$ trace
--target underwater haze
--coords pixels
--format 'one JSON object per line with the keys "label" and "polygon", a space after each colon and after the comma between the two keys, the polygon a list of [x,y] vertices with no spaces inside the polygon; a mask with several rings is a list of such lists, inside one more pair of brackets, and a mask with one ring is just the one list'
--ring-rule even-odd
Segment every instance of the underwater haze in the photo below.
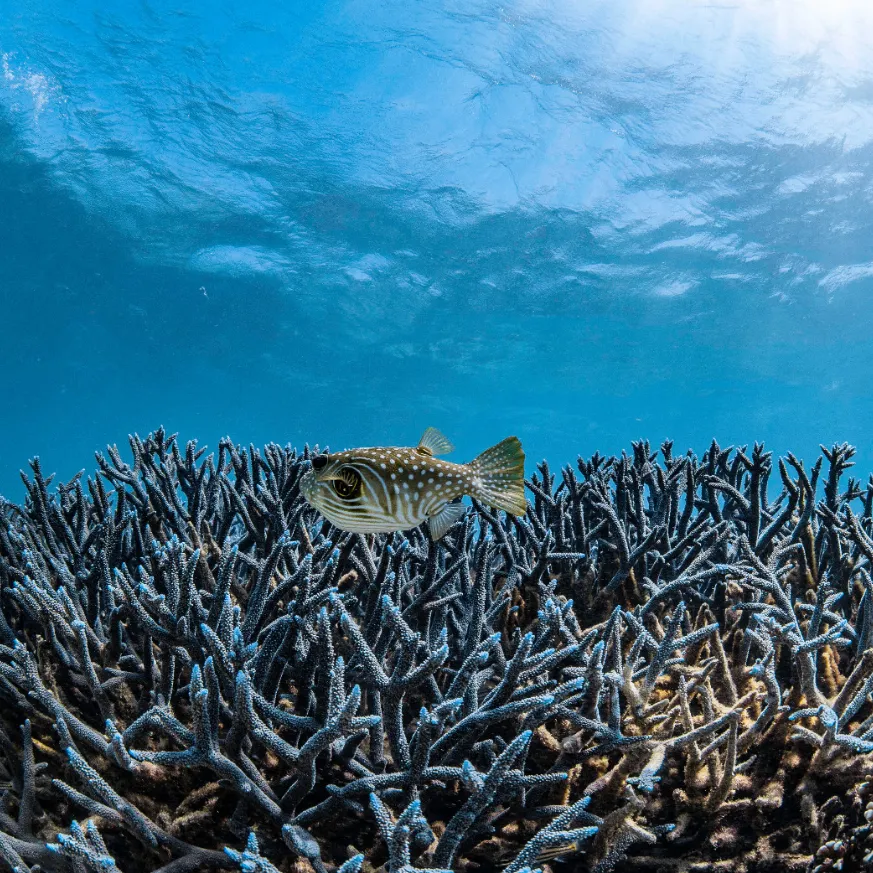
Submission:
{"label": "underwater haze", "polygon": [[621,452],[635,439],[675,439],[674,452],[758,441],[812,460],[820,444],[846,440],[859,447],[857,473],[873,471],[873,301],[873,8],[866,2],[641,0],[510,2],[110,3],[0,1],[0,494],[17,501],[24,493],[17,471],[35,454],[64,480],[92,465],[94,450],[160,426],[215,447],[222,436],[256,444],[413,445],[429,424],[444,430],[463,461],[511,433],[520,437],[531,461],[571,462],[579,454]]}

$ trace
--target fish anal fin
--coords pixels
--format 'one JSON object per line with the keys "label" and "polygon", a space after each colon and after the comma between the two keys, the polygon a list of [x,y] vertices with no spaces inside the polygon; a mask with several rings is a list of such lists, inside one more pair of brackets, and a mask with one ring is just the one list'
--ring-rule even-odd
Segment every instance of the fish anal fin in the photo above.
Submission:
{"label": "fish anal fin", "polygon": [[417,447],[418,452],[427,456],[436,456],[451,453],[454,449],[453,444],[437,429],[433,427],[428,427],[422,436]]}
{"label": "fish anal fin", "polygon": [[442,538],[448,529],[464,516],[467,508],[463,502],[445,504],[439,512],[433,515],[428,518],[428,523],[432,538],[435,542]]}

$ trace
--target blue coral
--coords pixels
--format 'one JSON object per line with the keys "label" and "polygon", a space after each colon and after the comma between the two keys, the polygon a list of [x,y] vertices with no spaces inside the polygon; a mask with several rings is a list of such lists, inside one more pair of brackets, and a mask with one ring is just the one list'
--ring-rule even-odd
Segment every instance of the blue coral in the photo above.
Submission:
{"label": "blue coral", "polygon": [[[54,488],[34,460],[23,507],[0,501],[0,697],[16,736],[0,733],[10,784],[0,821],[0,856],[9,868],[280,871],[292,863],[354,873],[367,861],[396,873],[488,863],[518,873],[564,857],[585,870],[631,869],[635,858],[714,857],[742,807],[756,797],[760,829],[801,828],[837,784],[847,787],[873,746],[873,485],[841,484],[853,450],[836,445],[808,472],[792,454],[778,464],[782,492],[772,499],[770,454],[712,446],[701,459],[635,443],[631,456],[590,459],[554,475],[544,463],[527,483],[532,500],[525,518],[507,517],[478,504],[435,545],[423,529],[369,537],[337,531],[301,499],[298,486],[313,454],[270,445],[259,451],[222,440],[213,456],[162,432],[131,439],[131,464],[113,447],[97,457],[100,475]],[[790,778],[799,797],[788,826],[766,811]],[[813,834],[790,854],[815,849]],[[111,830],[111,853],[97,827]],[[754,851],[737,838],[735,852]]]}

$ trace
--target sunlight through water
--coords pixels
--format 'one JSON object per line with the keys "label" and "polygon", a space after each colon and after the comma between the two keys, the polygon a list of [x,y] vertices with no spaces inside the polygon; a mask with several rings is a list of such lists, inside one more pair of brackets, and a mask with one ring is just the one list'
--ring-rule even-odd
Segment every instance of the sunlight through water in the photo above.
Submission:
{"label": "sunlight through water", "polygon": [[163,424],[184,437],[346,445],[413,441],[426,425],[438,425],[465,455],[516,431],[533,457],[564,463],[580,453],[621,451],[633,439],[676,439],[678,450],[765,440],[770,449],[812,455],[819,443],[846,439],[858,445],[864,471],[873,464],[873,417],[863,387],[872,364],[873,6],[852,0],[699,3],[659,0],[516,2],[318,3],[294,9],[259,3],[182,10],[164,0],[123,7],[52,2],[24,9],[0,2],[0,195],[7,206],[0,227],[0,299],[7,317],[0,357],[9,387],[0,442],[0,493],[18,489],[15,473],[36,452],[65,477],[90,462],[92,449]]}

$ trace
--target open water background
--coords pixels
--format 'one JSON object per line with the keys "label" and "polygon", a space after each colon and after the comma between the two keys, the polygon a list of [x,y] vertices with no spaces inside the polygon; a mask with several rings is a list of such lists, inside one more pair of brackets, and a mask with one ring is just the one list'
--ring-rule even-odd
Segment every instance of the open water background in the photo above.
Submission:
{"label": "open water background", "polygon": [[93,464],[93,450],[161,425],[212,446],[226,433],[242,443],[413,444],[428,424],[445,430],[462,461],[512,432],[522,439],[530,459],[566,463],[582,454],[619,452],[637,438],[676,440],[676,451],[756,441],[812,459],[820,442],[848,440],[859,447],[859,474],[873,471],[873,5],[852,0],[744,0],[713,4],[686,0],[379,2],[113,3],[0,0],[0,494],[20,499],[18,472],[34,454],[64,479]]}

